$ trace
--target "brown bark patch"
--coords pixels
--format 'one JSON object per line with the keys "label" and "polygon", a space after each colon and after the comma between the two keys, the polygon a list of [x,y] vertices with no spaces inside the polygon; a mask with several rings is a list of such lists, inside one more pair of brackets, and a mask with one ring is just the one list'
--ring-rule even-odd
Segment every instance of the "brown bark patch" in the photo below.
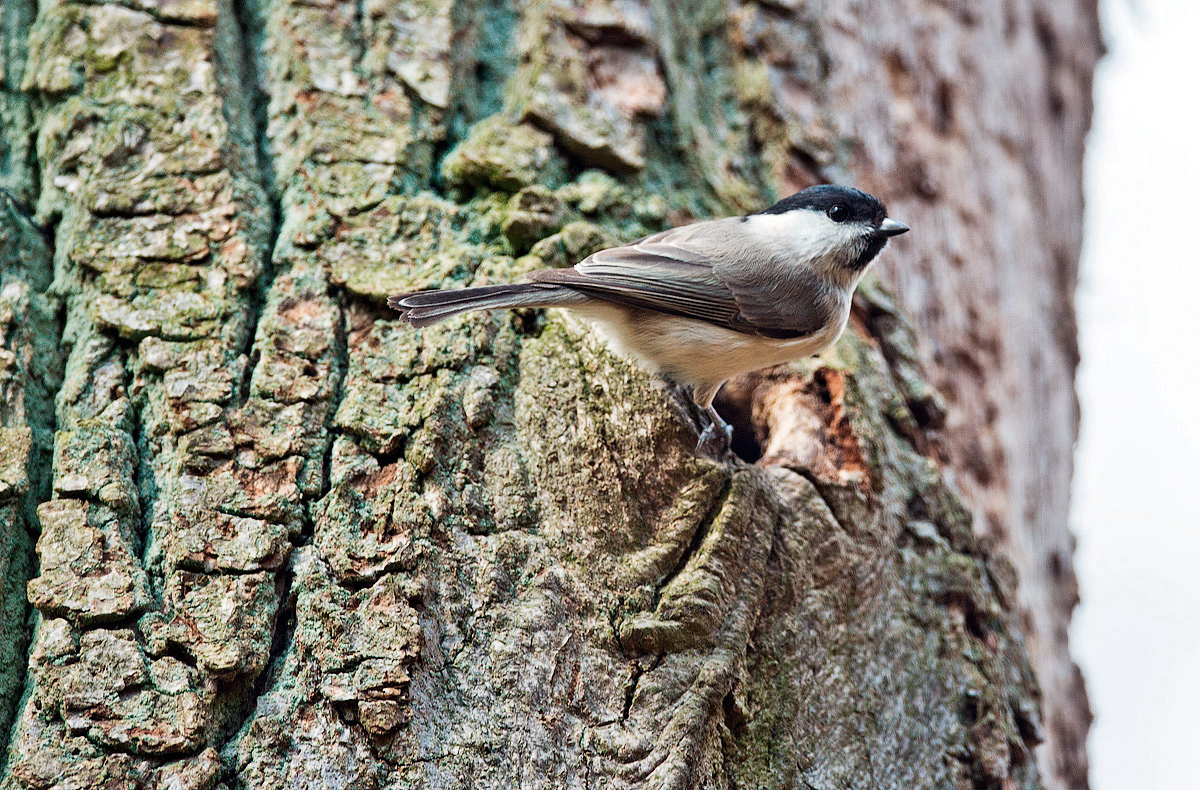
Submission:
{"label": "brown bark patch", "polygon": [[845,407],[846,377],[844,373],[831,367],[820,367],[806,377],[780,369],[753,374],[730,386],[730,396],[749,404],[749,421],[761,450],[760,466],[782,465],[809,473],[818,480],[833,483],[856,482],[866,490],[870,489],[870,474],[861,443],[853,428]]}

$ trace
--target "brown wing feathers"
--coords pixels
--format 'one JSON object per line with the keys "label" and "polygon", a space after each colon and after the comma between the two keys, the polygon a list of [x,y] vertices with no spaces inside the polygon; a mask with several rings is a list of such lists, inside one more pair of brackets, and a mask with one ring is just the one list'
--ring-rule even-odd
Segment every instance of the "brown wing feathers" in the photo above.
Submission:
{"label": "brown wing feathers", "polygon": [[771,288],[752,288],[745,282],[745,269],[726,259],[718,267],[710,257],[682,244],[690,227],[654,235],[631,245],[600,251],[571,268],[533,271],[526,277],[533,282],[452,290],[418,292],[390,298],[388,304],[402,312],[406,320],[421,327],[464,312],[519,307],[564,306],[578,305],[593,299],[700,320],[745,333],[780,339],[800,337],[815,331],[823,322],[819,313],[825,300],[818,283],[792,266],[778,266],[779,275]]}

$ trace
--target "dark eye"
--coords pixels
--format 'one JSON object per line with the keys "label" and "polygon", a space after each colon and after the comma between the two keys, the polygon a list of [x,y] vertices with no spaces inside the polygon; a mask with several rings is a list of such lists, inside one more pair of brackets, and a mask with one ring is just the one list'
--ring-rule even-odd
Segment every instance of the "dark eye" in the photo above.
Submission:
{"label": "dark eye", "polygon": [[838,204],[828,208],[827,214],[831,220],[838,223],[842,223],[849,219],[850,215],[850,211],[848,207],[844,205]]}

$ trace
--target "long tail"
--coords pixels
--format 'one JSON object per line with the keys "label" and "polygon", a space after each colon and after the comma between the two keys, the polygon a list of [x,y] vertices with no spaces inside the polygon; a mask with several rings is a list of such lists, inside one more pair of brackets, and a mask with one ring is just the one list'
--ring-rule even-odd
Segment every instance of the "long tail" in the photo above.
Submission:
{"label": "long tail", "polygon": [[466,312],[526,307],[567,306],[588,301],[587,296],[575,290],[555,285],[523,283],[519,284],[493,285],[451,290],[424,291],[388,297],[388,305],[401,312],[402,318],[415,327],[424,327]]}

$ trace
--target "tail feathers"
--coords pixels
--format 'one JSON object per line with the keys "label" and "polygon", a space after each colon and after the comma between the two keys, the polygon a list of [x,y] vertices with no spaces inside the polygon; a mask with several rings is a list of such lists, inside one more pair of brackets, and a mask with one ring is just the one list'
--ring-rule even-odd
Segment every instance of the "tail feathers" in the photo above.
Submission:
{"label": "tail feathers", "polygon": [[424,291],[389,297],[387,305],[401,312],[402,318],[415,327],[425,327],[466,312],[527,307],[561,306],[578,303],[588,298],[576,291],[558,286],[526,283],[520,284],[494,285],[452,290]]}

